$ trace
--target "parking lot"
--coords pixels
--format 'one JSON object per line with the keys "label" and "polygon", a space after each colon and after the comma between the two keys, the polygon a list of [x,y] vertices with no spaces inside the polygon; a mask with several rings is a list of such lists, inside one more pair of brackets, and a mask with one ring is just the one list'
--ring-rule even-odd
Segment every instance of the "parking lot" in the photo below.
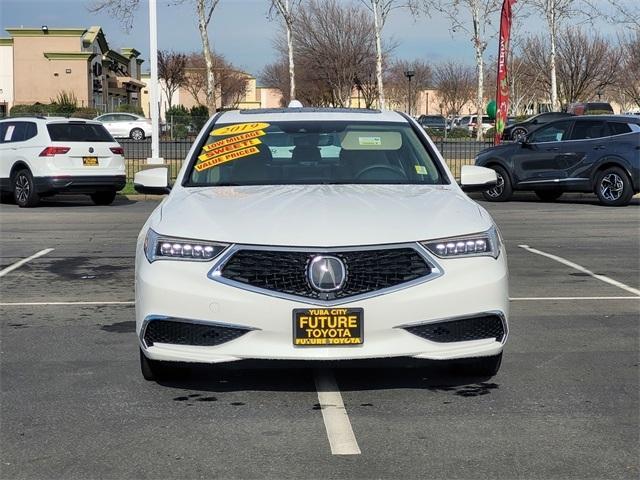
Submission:
{"label": "parking lot", "polygon": [[[525,478],[638,479],[640,263],[640,200],[624,208],[599,207],[595,198],[566,195],[557,203],[538,203],[533,195],[523,195],[511,203],[485,204],[500,227],[509,251],[511,308],[510,331],[501,372],[492,379],[453,377],[435,362],[411,369],[385,366],[296,368],[292,365],[195,367],[182,381],[160,384],[145,382],[140,375],[134,318],[133,263],[136,234],[157,202],[120,199],[111,207],[96,207],[82,197],[46,200],[38,209],[20,209],[13,205],[0,205],[1,431],[1,478]],[[351,454],[335,454],[337,447],[343,446]],[[13,269],[20,260],[41,254]]]}

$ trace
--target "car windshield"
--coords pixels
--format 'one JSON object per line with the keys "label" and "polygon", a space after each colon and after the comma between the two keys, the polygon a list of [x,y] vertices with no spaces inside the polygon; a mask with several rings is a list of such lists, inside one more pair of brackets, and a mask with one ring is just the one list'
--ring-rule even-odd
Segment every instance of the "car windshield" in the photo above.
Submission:
{"label": "car windshield", "polygon": [[89,123],[51,123],[46,126],[52,141],[85,142],[114,142],[113,138],[101,124]]}
{"label": "car windshield", "polygon": [[409,124],[402,123],[329,121],[282,122],[215,125],[208,135],[205,143],[192,161],[186,176],[185,186],[289,185],[294,184],[438,184],[449,183],[436,160],[431,155]]}

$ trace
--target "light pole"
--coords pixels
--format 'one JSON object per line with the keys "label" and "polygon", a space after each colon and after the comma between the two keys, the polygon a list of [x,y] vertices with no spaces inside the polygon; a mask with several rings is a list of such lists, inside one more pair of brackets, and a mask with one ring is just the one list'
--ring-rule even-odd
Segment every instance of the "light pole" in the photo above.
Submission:
{"label": "light pole", "polygon": [[147,164],[162,164],[163,160],[159,154],[159,97],[158,70],[157,37],[157,27],[156,0],[149,0],[149,20],[150,42],[150,75],[149,86],[150,114],[152,126],[151,145],[151,157],[147,159]]}
{"label": "light pole", "polygon": [[414,75],[415,77],[415,71],[411,70],[408,70],[404,72],[405,75],[408,79],[408,115],[411,116],[411,106],[412,108],[411,101],[412,96],[411,85],[411,80]]}
{"label": "light pole", "polygon": [[354,77],[354,81],[356,88],[357,92],[358,108],[359,110],[361,107],[360,99],[361,95],[362,87],[361,82],[357,76]]}

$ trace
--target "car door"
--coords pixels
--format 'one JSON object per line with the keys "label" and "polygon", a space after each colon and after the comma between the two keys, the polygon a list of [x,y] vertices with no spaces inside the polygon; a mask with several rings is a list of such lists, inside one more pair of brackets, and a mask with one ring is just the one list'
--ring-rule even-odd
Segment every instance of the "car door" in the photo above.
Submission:
{"label": "car door", "polygon": [[563,175],[565,168],[564,152],[565,142],[569,137],[573,120],[561,120],[549,124],[528,135],[526,140],[516,154],[512,156],[513,161],[514,179],[517,184],[524,186],[533,186],[537,184],[552,183]]}
{"label": "car door", "polygon": [[97,118],[101,122],[102,122],[104,126],[111,135],[118,138],[118,127],[117,116],[112,114],[107,114]]}
{"label": "car door", "polygon": [[594,119],[577,119],[574,124],[569,141],[565,144],[563,155],[566,167],[565,176],[568,179],[577,179],[582,178],[587,182],[589,179],[589,172],[592,166],[602,155],[607,148],[607,142],[605,138],[610,136],[609,129],[606,120]]}
{"label": "car door", "polygon": [[8,181],[11,168],[13,164],[14,150],[10,142],[15,126],[14,122],[0,122],[0,179],[3,189],[8,187]]}

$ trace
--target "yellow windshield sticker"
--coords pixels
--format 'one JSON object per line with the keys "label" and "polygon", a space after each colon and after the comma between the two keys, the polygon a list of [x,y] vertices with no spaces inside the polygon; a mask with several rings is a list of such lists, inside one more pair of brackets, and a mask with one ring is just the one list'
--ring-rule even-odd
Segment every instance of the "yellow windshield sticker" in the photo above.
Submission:
{"label": "yellow windshield sticker", "polygon": [[359,142],[359,145],[366,146],[379,146],[382,144],[381,137],[377,136],[375,137],[360,137],[358,138]]}
{"label": "yellow windshield sticker", "polygon": [[255,131],[232,137],[230,137],[205,145],[202,150],[206,152],[219,148],[223,146],[242,141],[263,136],[265,135],[265,132],[262,130]]}
{"label": "yellow windshield sticker", "polygon": [[201,162],[217,156],[227,153],[253,146],[261,144],[260,140],[256,138],[245,140],[233,144],[225,145],[202,154],[198,158]]}
{"label": "yellow windshield sticker", "polygon": [[213,158],[207,160],[196,165],[195,166],[196,171],[200,172],[218,165],[241,158],[259,153],[259,149],[254,146],[248,148],[229,153]]}
{"label": "yellow windshield sticker", "polygon": [[238,134],[251,132],[265,129],[271,125],[268,123],[246,123],[242,124],[238,124],[230,125],[213,130],[210,134],[212,136],[218,136]]}
{"label": "yellow windshield sticker", "polygon": [[426,167],[422,165],[415,165],[415,169],[417,174],[424,175],[428,175],[428,171]]}

